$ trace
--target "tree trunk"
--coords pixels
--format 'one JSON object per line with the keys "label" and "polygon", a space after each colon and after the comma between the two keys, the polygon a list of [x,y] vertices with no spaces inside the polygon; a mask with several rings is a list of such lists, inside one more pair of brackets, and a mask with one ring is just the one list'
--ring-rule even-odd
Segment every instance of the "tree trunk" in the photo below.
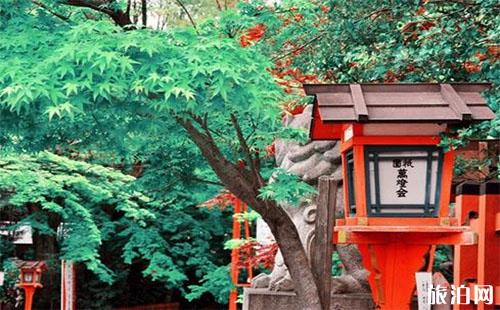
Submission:
{"label": "tree trunk", "polygon": [[296,294],[304,309],[322,309],[317,285],[304,248],[296,227],[286,211],[275,202],[258,198],[260,186],[258,178],[259,171],[250,171],[228,161],[224,156],[213,139],[204,120],[199,119],[195,120],[204,128],[204,133],[199,130],[188,120],[178,117],[177,121],[187,132],[190,138],[197,146],[221,182],[227,189],[261,215],[262,219],[267,223],[281,251],[285,263],[294,282]]}
{"label": "tree trunk", "polygon": [[293,222],[285,211],[281,207],[277,207],[276,212],[279,217],[278,221],[267,220],[263,217],[270,229],[281,251],[285,263],[294,282],[294,287],[303,309],[322,309],[318,288],[305,251],[302,244],[297,230]]}
{"label": "tree trunk", "polygon": [[225,187],[261,215],[262,219],[267,223],[281,251],[285,263],[294,282],[294,285],[297,296],[304,309],[322,309],[318,288],[306,253],[301,241],[296,227],[292,220],[284,209],[274,202],[260,200],[258,197],[258,191],[253,188],[249,188],[247,183],[238,176],[231,176],[231,171],[218,169],[214,170]]}
{"label": "tree trunk", "polygon": [[147,1],[145,0],[141,0],[141,5],[142,21],[143,27],[147,27]]}

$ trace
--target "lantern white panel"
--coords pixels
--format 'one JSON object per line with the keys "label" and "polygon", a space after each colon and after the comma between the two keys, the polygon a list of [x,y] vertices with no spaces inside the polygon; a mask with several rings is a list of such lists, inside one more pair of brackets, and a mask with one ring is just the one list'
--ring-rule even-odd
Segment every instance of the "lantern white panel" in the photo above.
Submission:
{"label": "lantern white panel", "polygon": [[424,204],[425,202],[426,179],[427,163],[427,159],[412,159],[412,166],[401,167],[397,168],[393,167],[393,161],[383,160],[379,162],[380,204]]}
{"label": "lantern white panel", "polygon": [[[380,205],[425,205],[425,200],[426,188],[431,188],[429,203],[434,205],[435,201],[438,164],[437,158],[438,152],[432,154],[434,158],[431,161],[431,167],[427,167],[427,159],[428,153],[424,151],[399,151],[397,152],[378,152],[376,156],[378,157],[378,180],[375,180],[375,154],[370,154],[369,170],[370,192],[370,199],[372,204],[376,204],[376,181],[378,181],[379,199]],[[431,172],[430,184],[426,184],[428,168]],[[394,209],[384,211],[387,212],[398,212]],[[405,212],[411,212],[407,208]]]}

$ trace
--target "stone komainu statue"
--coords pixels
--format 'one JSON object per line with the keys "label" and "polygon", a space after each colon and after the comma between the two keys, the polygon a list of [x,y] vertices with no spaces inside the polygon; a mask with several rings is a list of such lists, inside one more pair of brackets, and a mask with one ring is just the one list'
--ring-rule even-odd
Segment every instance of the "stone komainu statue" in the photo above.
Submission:
{"label": "stone komainu statue", "polygon": [[[339,144],[335,141],[311,141],[304,145],[287,141],[277,141],[275,145],[276,149],[276,162],[279,167],[298,175],[306,182],[317,187],[318,178],[325,175],[333,177],[338,180],[342,179],[342,170]],[[338,245],[336,249],[345,268],[344,275],[332,278],[332,293],[368,292],[367,273],[363,268],[360,254],[354,245]],[[311,246],[314,235],[316,208],[316,196],[311,200],[304,200],[299,207],[287,205],[282,205],[293,220],[298,230],[303,245],[309,258],[311,258]],[[252,287],[259,288],[268,288],[275,291],[290,291],[294,289],[293,282],[281,255],[279,251],[276,256],[274,268],[270,274],[260,274],[252,280]],[[312,105],[308,105],[302,114],[295,116],[287,115],[284,121],[287,126],[310,129]],[[339,187],[339,192],[337,193],[336,212],[338,219],[343,213],[343,198],[342,187]]]}

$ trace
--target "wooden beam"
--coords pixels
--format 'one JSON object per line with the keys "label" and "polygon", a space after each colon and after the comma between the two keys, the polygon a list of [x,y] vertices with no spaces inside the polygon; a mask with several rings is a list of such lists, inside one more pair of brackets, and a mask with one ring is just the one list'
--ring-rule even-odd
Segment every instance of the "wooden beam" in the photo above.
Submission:
{"label": "wooden beam", "polygon": [[464,101],[450,84],[441,84],[441,94],[444,100],[457,115],[463,120],[472,120],[472,112]]}
{"label": "wooden beam", "polygon": [[323,176],[319,178],[319,185],[318,183],[319,195],[317,205],[315,225],[315,235],[311,249],[311,265],[313,273],[315,277],[323,309],[330,309],[331,293],[331,279],[332,257],[334,246],[332,242],[335,220],[336,198],[337,190],[339,186],[339,182],[330,177]]}
{"label": "wooden beam", "polygon": [[334,241],[338,244],[372,244],[397,243],[417,245],[454,245],[458,244],[463,245],[472,245],[477,244],[477,234],[472,231],[458,232],[379,232],[355,231],[357,232],[342,230],[342,229],[334,233]]}
{"label": "wooden beam", "polygon": [[358,121],[367,121],[369,117],[368,116],[368,112],[366,104],[362,90],[360,85],[358,84],[350,84],[350,88],[351,94],[353,100],[354,108],[357,118]]}

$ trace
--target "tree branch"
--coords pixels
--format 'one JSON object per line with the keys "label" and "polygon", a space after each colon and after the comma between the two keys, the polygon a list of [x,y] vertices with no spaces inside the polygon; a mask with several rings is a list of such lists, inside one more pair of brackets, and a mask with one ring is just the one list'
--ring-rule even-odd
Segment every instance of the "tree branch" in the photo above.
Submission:
{"label": "tree branch", "polygon": [[192,25],[196,32],[197,34],[198,32],[197,27],[195,22],[190,13],[182,2],[181,0],[176,0],[177,4],[181,7],[188,17]]}
{"label": "tree branch", "polygon": [[45,4],[36,0],[32,0],[32,4],[33,3],[41,8],[42,8],[51,14],[57,17],[66,22],[70,21],[69,20],[69,17],[68,17],[56,12],[49,7]]}
{"label": "tree branch", "polygon": [[64,0],[60,3],[67,5],[78,7],[82,7],[89,8],[107,15],[118,25],[122,27],[125,27],[133,24],[128,13],[121,10],[113,10],[107,7],[113,1],[105,0],[107,1],[92,0],[88,1],[84,0]]}
{"label": "tree branch", "polygon": [[436,0],[432,1],[429,1],[424,4],[460,4],[468,6],[475,6],[480,4],[478,3],[472,2],[460,0]]}
{"label": "tree branch", "polygon": [[219,1],[220,0],[215,0],[217,7],[219,11],[222,11],[222,7]]}
{"label": "tree branch", "polygon": [[262,177],[259,171],[258,162],[255,161],[252,156],[251,151],[245,139],[241,128],[238,122],[236,115],[233,113],[231,113],[231,121],[236,131],[237,136],[239,143],[243,150],[249,162],[251,170],[260,188],[264,186],[264,182]]}
{"label": "tree branch", "polygon": [[368,18],[372,18],[372,20],[374,20],[380,16],[381,14],[390,12],[391,10],[387,8],[383,8],[378,10],[377,10],[370,13],[364,16],[359,20],[356,22],[358,22],[364,19]]}
{"label": "tree branch", "polygon": [[252,181],[254,177],[249,171],[240,168],[226,159],[214,141],[207,135],[199,131],[195,127],[190,121],[177,116],[176,120],[187,132],[192,141],[195,143],[202,153],[202,154],[225,187],[235,195],[254,208],[258,212],[264,215],[268,213],[268,209],[276,206],[274,202],[260,200],[257,197],[259,193],[259,186]]}
{"label": "tree branch", "polygon": [[201,132],[188,120],[177,116],[175,119],[187,132],[191,139],[201,151],[203,156],[208,162],[221,181],[228,190],[259,213],[270,228],[282,252],[284,261],[287,266],[292,277],[296,281],[300,281],[300,285],[296,284],[295,289],[303,306],[313,310],[317,310],[321,309],[321,304],[314,276],[310,268],[306,254],[296,227],[290,217],[285,210],[274,201],[260,200],[258,196],[260,188],[255,184],[249,182],[250,176],[247,170],[243,169],[239,169],[225,158],[215,143],[206,135]]}
{"label": "tree branch", "polygon": [[286,53],[281,55],[279,55],[273,58],[272,61],[274,62],[278,60],[282,59],[290,55],[294,54],[294,53],[303,49],[309,45],[313,43],[317,40],[321,38],[325,33],[325,31],[323,31],[305,43],[298,47],[293,49]]}
{"label": "tree branch", "polygon": [[212,185],[223,186],[224,186],[224,184],[220,182],[213,181],[200,178],[193,176],[190,177],[190,178],[195,181]]}
{"label": "tree branch", "polygon": [[128,15],[130,14],[131,2],[131,0],[127,0],[127,4],[125,13]]}

